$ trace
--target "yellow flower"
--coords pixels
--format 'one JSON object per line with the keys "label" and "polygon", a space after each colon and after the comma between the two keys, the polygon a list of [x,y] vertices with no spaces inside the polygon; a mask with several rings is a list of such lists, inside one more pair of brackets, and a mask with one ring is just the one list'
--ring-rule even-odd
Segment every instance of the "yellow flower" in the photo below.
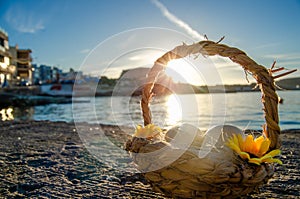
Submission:
{"label": "yellow flower", "polygon": [[150,139],[157,136],[158,135],[162,132],[161,128],[158,128],[160,127],[153,125],[155,124],[148,124],[147,126],[143,127],[140,125],[137,126],[135,132],[133,136],[136,137],[145,138]]}
{"label": "yellow flower", "polygon": [[271,142],[269,139],[263,136],[258,136],[260,137],[255,138],[251,135],[246,135],[246,137],[244,137],[240,134],[236,135],[232,135],[234,136],[228,140],[227,145],[229,147],[239,154],[239,156],[243,159],[247,159],[249,163],[253,163],[259,165],[264,162],[271,163],[277,163],[282,164],[282,162],[278,159],[272,157],[279,155],[282,152],[278,149],[274,150],[266,154],[265,154],[268,150]]}

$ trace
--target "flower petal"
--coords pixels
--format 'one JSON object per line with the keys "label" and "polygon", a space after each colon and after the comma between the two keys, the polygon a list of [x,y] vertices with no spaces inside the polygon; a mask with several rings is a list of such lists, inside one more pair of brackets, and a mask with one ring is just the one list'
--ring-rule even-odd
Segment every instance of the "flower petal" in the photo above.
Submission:
{"label": "flower petal", "polygon": [[262,162],[273,163],[283,164],[282,161],[276,158],[268,157],[270,158],[264,158],[266,159],[262,160]]}
{"label": "flower petal", "polygon": [[282,161],[276,158],[272,158],[271,160],[267,160],[266,162],[271,163],[277,163],[281,165],[283,164]]}
{"label": "flower petal", "polygon": [[278,149],[274,149],[276,150],[273,150],[265,155],[269,155],[273,157],[279,155],[281,152],[282,151]]}
{"label": "flower petal", "polygon": [[239,146],[239,142],[238,138],[234,133],[232,140],[234,143],[235,144]]}
{"label": "flower petal", "polygon": [[257,155],[260,157],[265,154],[268,150],[271,142],[267,137],[262,143],[260,147],[259,152]]}
{"label": "flower petal", "polygon": [[262,143],[265,139],[265,137],[261,135],[262,136],[260,136],[255,139],[255,143],[259,145],[263,144]]}
{"label": "flower petal", "polygon": [[281,151],[278,149],[274,150],[272,150],[272,151],[266,154],[260,158],[262,160],[270,158],[272,158],[277,155],[279,155]]}
{"label": "flower petal", "polygon": [[252,158],[247,162],[252,163],[259,165],[261,164],[261,160],[258,158]]}
{"label": "flower petal", "polygon": [[244,151],[244,143],[243,145],[244,141],[243,136],[240,134],[237,135],[237,136],[239,144],[239,148],[243,151]]}
{"label": "flower petal", "polygon": [[231,141],[227,143],[228,148],[229,147],[239,154],[241,153],[241,151],[239,147],[237,147],[239,146],[234,143],[232,142],[234,141]]}
{"label": "flower petal", "polygon": [[260,136],[254,140],[255,146],[254,148],[253,146],[253,154],[258,154],[261,147],[261,145],[265,139],[265,137],[264,136]]}
{"label": "flower petal", "polygon": [[264,157],[258,158],[262,161],[263,161],[267,159],[273,158],[273,157],[267,154],[263,156]]}
{"label": "flower petal", "polygon": [[244,148],[243,146],[244,150],[243,151],[249,152],[253,151],[250,149],[252,149],[254,145],[253,136],[251,135],[247,135],[246,139],[244,143]]}
{"label": "flower petal", "polygon": [[246,152],[240,152],[239,154],[242,159],[248,159],[249,160],[250,159],[250,155]]}

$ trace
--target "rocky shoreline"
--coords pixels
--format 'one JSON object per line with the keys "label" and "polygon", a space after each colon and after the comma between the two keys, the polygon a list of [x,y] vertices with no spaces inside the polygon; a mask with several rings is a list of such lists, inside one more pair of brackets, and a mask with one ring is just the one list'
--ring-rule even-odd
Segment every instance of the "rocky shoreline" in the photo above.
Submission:
{"label": "rocky shoreline", "polygon": [[[78,132],[83,135],[90,135],[107,137],[116,146],[121,147],[133,129],[126,127],[122,128],[122,131],[119,127],[108,125],[93,125],[85,123],[77,124],[61,122],[37,121],[26,121],[20,122],[12,121],[0,122],[0,198],[165,198],[163,195],[153,192],[150,186],[138,172],[137,173],[129,158],[122,158],[126,152],[124,154],[112,147],[103,143],[102,147],[105,153],[97,157],[93,156],[84,144],[86,137],[79,137]],[[299,198],[300,182],[300,159],[299,147],[300,141],[300,129],[296,130],[289,130],[283,131],[281,136],[283,153],[280,159],[285,163],[281,166],[277,165],[274,178],[270,180],[269,184],[261,188],[260,192],[247,197],[248,199],[259,198]],[[105,134],[100,133],[100,127]],[[113,161],[118,158],[117,164]]]}

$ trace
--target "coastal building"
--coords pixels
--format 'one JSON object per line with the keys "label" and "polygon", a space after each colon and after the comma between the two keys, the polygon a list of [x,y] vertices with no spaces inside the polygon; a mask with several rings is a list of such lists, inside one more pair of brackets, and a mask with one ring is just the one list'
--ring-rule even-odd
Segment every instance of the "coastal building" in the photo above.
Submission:
{"label": "coastal building", "polygon": [[68,83],[73,82],[73,84],[75,80],[83,79],[84,76],[82,71],[76,71],[72,68],[70,68],[69,72],[67,72],[61,73],[61,77],[60,80],[64,82],[70,82]]}
{"label": "coastal building", "polygon": [[32,84],[32,60],[31,55],[32,51],[29,49],[19,49],[18,45],[14,46],[10,46],[9,49],[9,50],[11,57],[11,65],[14,65],[16,68],[16,77],[20,84],[25,83],[24,85],[28,85]]}
{"label": "coastal building", "polygon": [[47,65],[42,64],[42,65],[39,66],[39,83],[41,84],[48,83],[52,82],[52,67]]}
{"label": "coastal building", "polygon": [[72,69],[71,68],[69,72],[63,72],[63,70],[55,66],[51,66],[43,64],[39,65],[39,66],[35,64],[32,65],[33,75],[33,81],[35,85],[40,84],[59,83],[65,83],[67,82],[72,83],[76,80],[75,79],[77,76],[81,78],[85,76],[83,74],[81,71],[77,72]]}
{"label": "coastal building", "polygon": [[15,67],[11,65],[10,64],[10,55],[9,50],[8,35],[4,30],[0,29],[0,83],[1,87],[9,86],[8,85],[9,83],[12,79],[14,75],[15,71]]}
{"label": "coastal building", "polygon": [[39,85],[40,83],[40,69],[38,65],[36,64],[32,64],[32,81],[33,85]]}
{"label": "coastal building", "polygon": [[63,72],[62,71],[62,70],[57,67],[53,67],[52,70],[52,82],[54,82],[59,83]]}
{"label": "coastal building", "polygon": [[62,74],[62,70],[56,67],[54,67],[42,64],[43,65],[37,66],[38,65],[33,65],[34,73],[33,77],[34,83],[35,84],[55,83],[58,83]]}

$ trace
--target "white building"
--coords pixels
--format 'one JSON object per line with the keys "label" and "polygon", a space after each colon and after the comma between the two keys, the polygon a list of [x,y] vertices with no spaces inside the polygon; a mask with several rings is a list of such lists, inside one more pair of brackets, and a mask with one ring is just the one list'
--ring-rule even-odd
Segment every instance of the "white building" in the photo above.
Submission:
{"label": "white building", "polygon": [[28,82],[30,85],[32,82],[32,70],[33,72],[32,66],[31,49],[19,49],[18,45],[14,46],[10,46],[9,49],[9,50],[11,57],[11,65],[15,66],[16,68],[16,72],[17,80],[21,82]]}
{"label": "white building", "polygon": [[10,55],[9,50],[8,35],[4,30],[0,29],[0,83],[1,87],[3,87],[7,85],[7,82],[11,80],[15,71],[15,67],[10,65]]}

